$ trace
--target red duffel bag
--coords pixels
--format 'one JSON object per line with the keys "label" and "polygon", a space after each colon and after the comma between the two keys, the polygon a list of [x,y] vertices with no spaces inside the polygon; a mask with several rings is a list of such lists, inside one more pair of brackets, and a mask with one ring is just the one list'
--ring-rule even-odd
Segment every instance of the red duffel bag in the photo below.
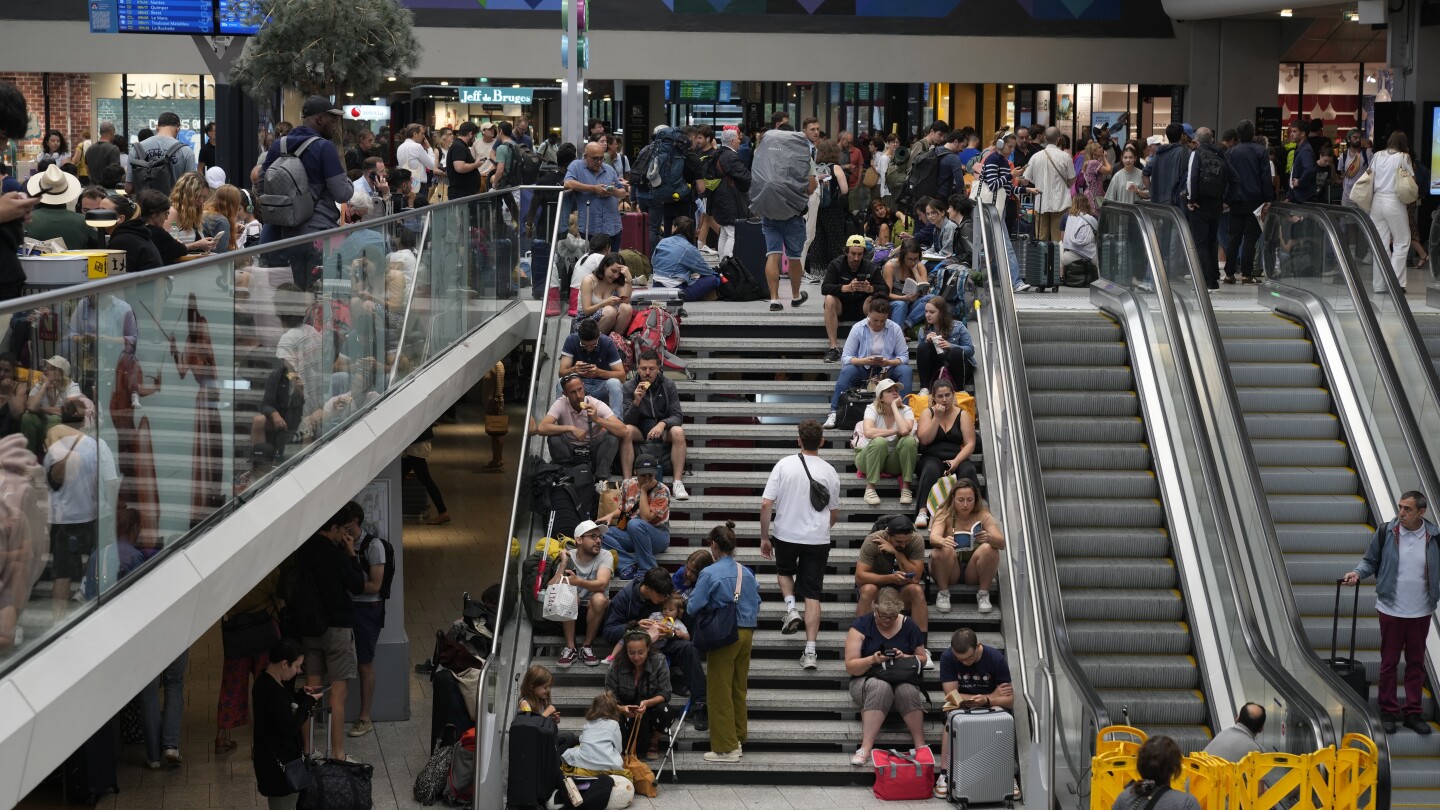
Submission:
{"label": "red duffel bag", "polygon": [[872,753],[872,762],[875,772],[873,791],[876,798],[887,801],[921,801],[931,798],[936,777],[934,755],[927,746],[909,754],[902,753],[894,749],[887,750],[875,749]]}

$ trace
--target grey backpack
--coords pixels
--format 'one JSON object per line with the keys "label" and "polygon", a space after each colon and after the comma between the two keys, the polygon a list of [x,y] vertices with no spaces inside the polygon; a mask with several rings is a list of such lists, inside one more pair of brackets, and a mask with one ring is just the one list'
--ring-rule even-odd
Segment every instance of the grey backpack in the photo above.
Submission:
{"label": "grey backpack", "polygon": [[289,138],[282,138],[280,142],[280,152],[265,171],[258,200],[263,223],[284,227],[294,227],[306,224],[314,213],[315,202],[307,172],[300,157],[313,142],[320,140],[319,136],[311,136],[301,143],[297,149],[290,151]]}

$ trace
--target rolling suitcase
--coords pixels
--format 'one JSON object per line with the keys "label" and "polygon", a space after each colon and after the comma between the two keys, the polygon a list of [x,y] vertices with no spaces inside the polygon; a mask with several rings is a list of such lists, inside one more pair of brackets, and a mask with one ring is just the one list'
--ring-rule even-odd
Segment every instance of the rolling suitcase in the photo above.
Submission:
{"label": "rolling suitcase", "polygon": [[1367,674],[1363,663],[1355,659],[1355,638],[1358,619],[1358,608],[1359,588],[1358,583],[1354,589],[1354,600],[1352,608],[1352,621],[1349,658],[1338,657],[1338,628],[1340,616],[1340,602],[1343,580],[1337,580],[1334,614],[1332,626],[1332,654],[1326,661],[1332,671],[1365,701],[1369,699]]}
{"label": "rolling suitcase", "polygon": [[1015,244],[1017,261],[1020,262],[1023,281],[1040,293],[1048,289],[1058,292],[1060,286],[1056,271],[1055,248],[1054,243],[1036,240],[1026,237],[1018,237]]}
{"label": "rolling suitcase", "polygon": [[766,263],[767,259],[765,241],[759,219],[739,220],[735,223],[735,236],[733,256],[749,273],[768,298],[769,287],[766,275]]}
{"label": "rolling suitcase", "polygon": [[622,230],[619,248],[612,246],[612,250],[628,249],[634,250],[647,256],[650,254],[649,238],[648,213],[641,211],[622,214]]}
{"label": "rolling suitcase", "polygon": [[464,699],[459,682],[454,673],[442,666],[437,666],[431,676],[432,690],[432,712],[430,740],[432,744],[431,753],[438,746],[447,725],[462,732],[474,726]]}
{"label": "rolling suitcase", "polygon": [[119,748],[118,732],[113,719],[107,721],[62,764],[62,777],[63,793],[67,803],[94,806],[102,796],[112,791],[118,795],[117,763]]}
{"label": "rolling suitcase", "polygon": [[554,721],[531,712],[518,713],[509,729],[508,754],[507,804],[516,807],[542,807],[560,786],[560,758],[557,750],[558,730]]}
{"label": "rolling suitcase", "polygon": [[949,785],[948,800],[956,805],[995,804],[1011,798],[1014,784],[1015,768],[1015,741],[1013,716],[1000,708],[961,709],[948,713],[944,729],[949,739]]}

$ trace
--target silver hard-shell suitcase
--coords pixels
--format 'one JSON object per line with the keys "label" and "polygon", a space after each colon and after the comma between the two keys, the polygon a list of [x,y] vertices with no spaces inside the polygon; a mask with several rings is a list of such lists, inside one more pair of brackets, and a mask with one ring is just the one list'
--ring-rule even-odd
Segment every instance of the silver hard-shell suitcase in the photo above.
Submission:
{"label": "silver hard-shell suitcase", "polygon": [[963,805],[1007,802],[1012,796],[1015,772],[1015,737],[1013,715],[999,708],[958,709],[948,714],[945,727],[949,740],[949,787],[948,798],[951,803]]}

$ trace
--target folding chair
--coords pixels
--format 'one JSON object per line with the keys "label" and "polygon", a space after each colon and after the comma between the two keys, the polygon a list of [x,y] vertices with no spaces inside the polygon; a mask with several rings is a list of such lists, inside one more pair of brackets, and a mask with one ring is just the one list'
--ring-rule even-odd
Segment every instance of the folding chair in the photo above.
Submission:
{"label": "folding chair", "polygon": [[666,730],[668,739],[666,751],[656,771],[656,782],[661,781],[668,760],[672,774],[673,781],[678,782],[678,771],[675,761],[675,746],[684,730],[687,717],[693,703],[693,698],[687,700],[678,717]]}

